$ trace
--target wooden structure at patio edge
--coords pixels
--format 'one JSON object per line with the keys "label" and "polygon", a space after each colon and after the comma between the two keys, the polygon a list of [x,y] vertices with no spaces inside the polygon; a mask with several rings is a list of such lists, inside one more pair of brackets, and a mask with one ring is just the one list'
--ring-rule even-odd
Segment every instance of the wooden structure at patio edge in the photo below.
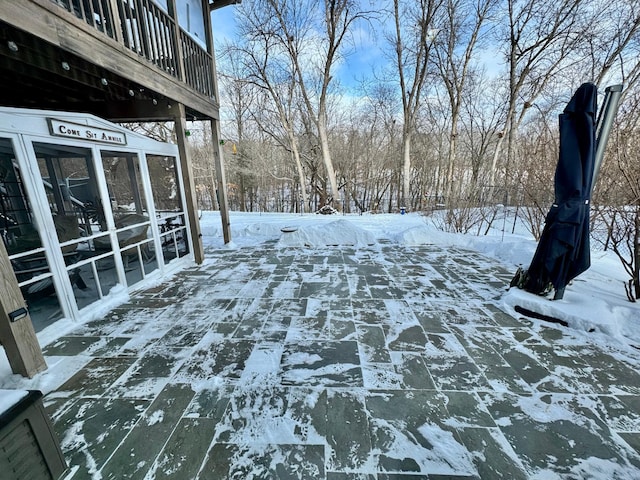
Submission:
{"label": "wooden structure at patio edge", "polygon": [[0,297],[0,340],[5,350],[13,372],[30,378],[47,368],[39,343],[30,320],[28,312],[17,281],[10,264],[7,252],[2,242],[0,242],[0,289],[3,293]]}

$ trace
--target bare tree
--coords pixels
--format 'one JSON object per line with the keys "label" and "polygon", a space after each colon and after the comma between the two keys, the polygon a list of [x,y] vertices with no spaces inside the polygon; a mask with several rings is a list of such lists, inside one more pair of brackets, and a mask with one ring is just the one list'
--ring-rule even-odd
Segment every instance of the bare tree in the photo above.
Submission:
{"label": "bare tree", "polygon": [[504,121],[505,105],[496,89],[496,82],[488,80],[481,75],[476,75],[471,80],[466,92],[467,100],[463,102],[464,112],[466,123],[461,133],[463,150],[462,155],[468,158],[469,164],[467,168],[471,169],[470,180],[470,188],[483,192],[481,198],[487,201],[490,188],[488,162],[491,157],[490,153],[497,138],[499,127]]}
{"label": "bare tree", "polygon": [[481,39],[481,29],[496,5],[498,0],[446,0],[438,19],[439,32],[436,36],[434,55],[438,72],[448,98],[450,110],[450,126],[448,158],[446,163],[445,198],[451,198],[454,175],[454,168],[458,141],[460,116],[462,111],[465,89],[468,84],[474,58],[473,54]]}
{"label": "bare tree", "polygon": [[[640,138],[638,132],[640,122],[640,6],[637,2],[612,0],[601,6],[601,10],[609,21],[599,25],[594,34],[595,41],[589,41],[587,45],[592,71],[598,85],[608,82],[618,82],[624,85],[617,125],[612,134],[614,141],[609,143],[602,172],[595,188],[593,207],[593,237],[605,247],[614,251],[630,278],[625,287],[627,297],[631,302],[640,299],[640,169],[637,164],[640,153]],[[602,224],[606,234],[599,237]]]}
{"label": "bare tree", "polygon": [[237,54],[244,58],[246,82],[254,84],[271,100],[267,103],[264,98],[259,103],[259,108],[254,108],[253,117],[261,129],[288,152],[296,167],[303,209],[308,205],[307,182],[300,155],[298,138],[295,125],[297,108],[297,88],[295,66],[287,50],[283,45],[283,40],[279,32],[279,26],[273,22],[270,7],[262,2],[254,2],[242,6],[239,24],[241,44],[236,45]]}
{"label": "bare tree", "polygon": [[640,88],[635,82],[628,91],[626,102],[622,107],[608,150],[610,160],[604,163],[597,191],[600,205],[594,206],[594,218],[593,237],[606,249],[610,249],[617,255],[629,277],[629,282],[624,286],[629,301],[637,301],[640,297],[640,164],[637,160],[640,156],[640,133],[638,127],[640,123],[640,115],[637,108],[640,103]]}
{"label": "bare tree", "polygon": [[[427,202],[437,208],[444,195],[461,198],[459,214],[448,218],[442,228],[485,234],[506,209],[489,207],[490,186],[501,185],[499,197],[517,196],[518,219],[525,222],[536,237],[553,196],[552,179],[558,149],[557,115],[574,89],[584,81],[625,83],[623,102],[614,134],[618,140],[610,143],[596,194],[602,206],[594,208],[594,217],[603,229],[603,247],[625,253],[621,259],[632,280],[637,279],[640,234],[637,193],[640,119],[640,15],[638,2],[622,0],[389,0],[385,66],[377,68],[388,76],[373,81],[348,104],[336,94],[345,92],[334,77],[345,56],[351,30],[367,15],[345,0],[267,0],[242,4],[240,40],[235,45],[236,67],[223,60],[218,66],[231,80],[221,105],[228,112],[244,101],[231,117],[241,117],[242,124],[228,123],[227,137],[236,141],[239,152],[227,154],[236,207],[294,211],[300,203],[300,192],[309,194],[302,204],[317,208],[334,199],[348,211],[393,211],[399,206],[418,207]],[[478,66],[487,59],[480,40],[488,31],[502,33],[498,47],[504,55],[504,75],[490,78]],[[496,1],[507,15],[489,15]],[[203,156],[202,179],[210,176]],[[637,287],[629,283],[628,293]]]}
{"label": "bare tree", "polygon": [[591,76],[595,84],[600,87],[607,81],[619,81],[628,83],[638,76],[640,68],[640,5],[636,2],[615,0],[597,1],[597,8],[601,18],[606,18],[607,22],[596,22],[590,36],[584,37],[584,46],[587,58],[590,59]]}
{"label": "bare tree", "polygon": [[266,0],[264,3],[269,5],[273,17],[277,22],[277,34],[290,57],[294,69],[295,77],[303,102],[314,125],[318,136],[323,162],[328,176],[331,198],[338,198],[338,184],[331,153],[327,130],[328,123],[327,110],[330,88],[334,83],[332,73],[336,63],[340,60],[345,42],[352,26],[359,20],[366,18],[367,13],[358,9],[358,2],[351,0],[324,0],[320,2],[309,0]]}
{"label": "bare tree", "polygon": [[232,117],[235,131],[232,138],[228,140],[232,141],[231,151],[232,155],[231,159],[235,161],[237,168],[239,199],[240,210],[245,212],[247,204],[247,190],[251,188],[252,178],[253,174],[249,164],[249,159],[244,152],[245,133],[246,125],[250,115],[253,93],[250,87],[241,77],[241,66],[235,56],[229,56],[233,76],[222,74],[221,78],[233,116]]}
{"label": "bare tree", "polygon": [[394,52],[394,65],[398,75],[398,84],[401,95],[403,118],[402,143],[402,181],[399,199],[401,204],[405,204],[410,194],[411,172],[411,148],[417,116],[422,105],[422,96],[428,74],[429,59],[433,46],[433,41],[437,33],[434,21],[436,13],[442,5],[444,0],[393,0],[394,31],[389,37],[389,42]]}
{"label": "bare tree", "polygon": [[504,168],[505,191],[508,192],[515,147],[517,129],[526,114],[540,95],[550,84],[571,62],[571,57],[584,36],[589,34],[589,27],[593,25],[594,15],[587,0],[506,0],[508,13],[508,22],[503,31],[508,80],[507,98],[508,106],[505,121],[505,134],[499,138],[492,163],[492,172],[491,185],[495,185],[495,175],[502,150],[503,140],[507,139],[507,152]]}

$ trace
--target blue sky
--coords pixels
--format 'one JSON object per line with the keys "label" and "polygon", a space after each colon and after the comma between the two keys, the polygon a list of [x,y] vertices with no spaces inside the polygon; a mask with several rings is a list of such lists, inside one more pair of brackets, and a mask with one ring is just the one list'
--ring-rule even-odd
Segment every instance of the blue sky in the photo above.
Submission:
{"label": "blue sky", "polygon": [[[383,52],[381,47],[385,42],[379,24],[377,29],[373,29],[369,26],[360,23],[352,32],[352,44],[342,50],[348,54],[343,61],[334,67],[334,74],[347,89],[353,91],[357,89],[364,78],[372,78],[374,69],[380,77],[383,66],[388,65],[389,59]],[[215,11],[211,14],[215,47],[219,49],[225,41],[233,39],[237,35],[235,15],[241,10],[235,6],[228,6]],[[486,47],[484,51],[477,51],[478,58],[491,76],[496,76],[503,69],[504,63],[500,55],[494,48]]]}
{"label": "blue sky", "polygon": [[235,37],[235,13],[236,9],[233,5],[228,7],[225,7],[215,10],[211,14],[212,26],[215,46],[218,47],[225,39],[229,39]]}
{"label": "blue sky", "polygon": [[[382,55],[378,44],[371,32],[363,28],[358,28],[353,31],[353,44],[345,49],[348,53],[344,61],[334,67],[334,71],[342,85],[350,89],[356,88],[361,80],[366,77],[370,77],[375,65],[380,65],[387,60]],[[235,6],[228,6],[215,11],[211,14],[215,48],[219,49],[225,41],[233,39],[237,35],[235,15],[238,10]]]}

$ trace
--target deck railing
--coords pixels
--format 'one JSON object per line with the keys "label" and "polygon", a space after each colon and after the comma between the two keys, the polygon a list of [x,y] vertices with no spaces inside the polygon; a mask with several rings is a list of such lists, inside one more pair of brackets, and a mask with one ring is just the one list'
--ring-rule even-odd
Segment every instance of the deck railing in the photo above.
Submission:
{"label": "deck railing", "polygon": [[[214,97],[213,59],[211,54],[194,41],[188,33],[177,26],[176,21],[151,0],[50,0],[54,3],[83,20],[89,25],[113,39],[152,63],[158,68],[184,82],[196,91],[210,98]],[[112,6],[116,6],[116,12]]]}
{"label": "deck railing", "polygon": [[211,55],[204,50],[185,32],[180,30],[181,51],[184,59],[184,79],[189,86],[199,92],[213,98],[215,94],[214,90],[213,75],[213,61]]}

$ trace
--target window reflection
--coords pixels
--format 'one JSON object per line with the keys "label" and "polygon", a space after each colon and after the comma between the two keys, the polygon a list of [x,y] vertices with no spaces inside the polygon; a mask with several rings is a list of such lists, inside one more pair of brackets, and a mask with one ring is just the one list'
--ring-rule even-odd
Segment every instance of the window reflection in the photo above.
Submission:
{"label": "window reflection", "polygon": [[136,154],[123,152],[101,151],[102,159],[102,163],[107,183],[111,205],[115,215],[122,213],[136,213],[140,215],[145,215],[147,210],[142,183],[138,158]]}
{"label": "window reflection", "polygon": [[157,212],[176,212],[182,210],[181,193],[179,187],[176,158],[172,157],[153,155],[147,155],[147,161],[153,194],[153,199]]}
{"label": "window reflection", "polygon": [[[56,233],[64,259],[75,302],[78,309],[84,308],[107,295],[113,287],[119,284],[119,278],[115,265],[111,237],[108,231],[107,212],[103,206],[91,149],[42,143],[33,143],[34,148],[43,185],[51,212]],[[133,161],[132,157],[124,160],[124,166]],[[120,178],[115,178],[115,182],[121,182]]]}
{"label": "window reflection", "polygon": [[[178,161],[174,156],[146,155],[144,165],[135,153],[112,150],[113,146],[100,151],[101,158],[94,158],[99,147],[92,145],[81,147],[43,142],[31,143],[37,163],[21,173],[11,138],[0,138],[0,232],[21,290],[29,308],[34,326],[39,331],[66,315],[74,316],[76,311],[87,307],[107,296],[117,287],[134,285],[165,264],[190,253],[185,209],[182,200]],[[45,206],[34,211],[28,194],[37,195],[37,206]],[[151,184],[145,183],[148,175]]]}
{"label": "window reflection", "polygon": [[[122,255],[128,285],[132,285],[157,268],[157,263],[155,259],[155,248],[151,228],[151,224],[140,171],[140,164],[137,155],[130,153],[114,151],[101,151],[102,162],[107,184],[117,232],[118,245],[120,249],[125,250]],[[140,262],[140,276],[130,275],[132,262]]]}
{"label": "window reflection", "polygon": [[72,251],[78,249],[78,242],[66,243],[72,240],[91,235],[95,231],[106,231],[106,224],[91,158],[91,149],[84,148],[34,143],[34,147],[42,180],[56,228],[59,241],[65,245],[67,251]]}

